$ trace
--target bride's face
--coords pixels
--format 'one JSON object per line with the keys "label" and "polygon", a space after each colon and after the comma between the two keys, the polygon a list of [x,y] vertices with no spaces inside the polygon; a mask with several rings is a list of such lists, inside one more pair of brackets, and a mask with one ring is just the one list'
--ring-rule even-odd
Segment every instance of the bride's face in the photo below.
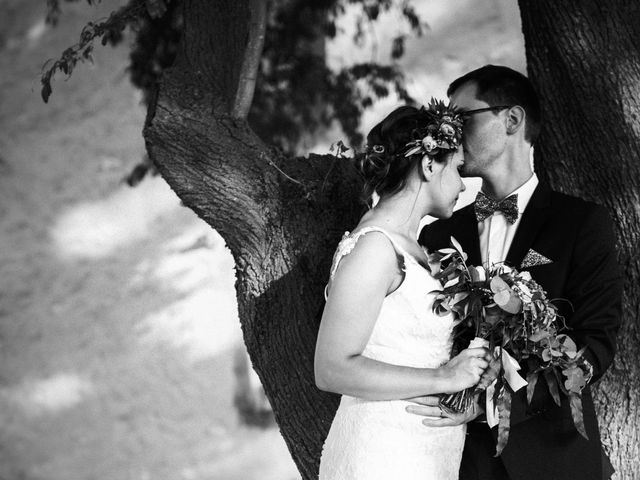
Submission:
{"label": "bride's face", "polygon": [[438,163],[434,161],[432,165],[433,174],[430,180],[431,198],[431,203],[429,215],[439,218],[448,218],[453,214],[453,210],[458,198],[459,194],[465,190],[465,187],[460,176],[460,172],[464,165],[464,158],[462,148],[460,148],[455,152],[447,157],[447,161]]}

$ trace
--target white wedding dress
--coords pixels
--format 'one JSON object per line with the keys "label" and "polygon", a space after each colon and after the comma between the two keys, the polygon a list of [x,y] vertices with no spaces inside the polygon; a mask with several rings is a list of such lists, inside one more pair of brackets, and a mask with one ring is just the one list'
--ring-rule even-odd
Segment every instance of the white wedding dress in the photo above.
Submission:
{"label": "white wedding dress", "polygon": [[[405,412],[408,401],[372,401],[343,395],[323,448],[319,476],[319,480],[457,480],[465,436],[465,426],[445,427],[426,427],[420,422],[424,417]],[[341,258],[350,253],[361,236],[372,231],[380,232],[389,238],[400,257],[404,259],[405,278],[399,287],[385,298],[374,328],[363,353],[367,357],[391,364],[422,368],[436,368],[447,362],[450,358],[454,317],[450,315],[441,317],[432,312],[433,296],[428,293],[441,288],[439,282],[411,256],[404,251],[384,230],[376,227],[366,227],[351,234],[345,234],[335,253],[330,278],[334,276]]]}

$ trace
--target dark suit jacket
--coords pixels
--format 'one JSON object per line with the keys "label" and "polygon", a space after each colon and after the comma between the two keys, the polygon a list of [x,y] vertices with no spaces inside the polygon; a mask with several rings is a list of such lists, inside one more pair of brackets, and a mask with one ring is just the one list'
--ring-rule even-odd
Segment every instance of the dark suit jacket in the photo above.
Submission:
{"label": "dark suit jacket", "polygon": [[[555,302],[570,328],[568,333],[579,347],[587,346],[586,357],[594,367],[594,381],[599,379],[612,362],[615,352],[615,342],[620,320],[623,282],[617,262],[612,222],[606,210],[601,206],[553,191],[545,183],[539,183],[522,217],[506,259],[507,263],[521,270],[529,270],[532,276],[547,292],[548,298],[568,300]],[[512,426],[508,443],[500,458],[494,460],[496,428],[490,433],[486,424],[469,423],[460,480],[509,478],[514,479],[608,479],[613,469],[602,451],[592,397],[588,386],[583,392],[584,419],[589,441],[585,440],[574,428],[568,402],[564,397],[560,408],[549,395],[545,380],[539,379],[531,405],[526,403],[526,388],[517,392],[512,401]],[[478,225],[472,204],[458,211],[449,219],[437,221],[425,227],[420,234],[420,242],[431,251],[448,246],[450,236],[455,236],[469,256],[468,264],[481,265]],[[530,248],[552,260],[550,264],[521,268],[521,263]]]}

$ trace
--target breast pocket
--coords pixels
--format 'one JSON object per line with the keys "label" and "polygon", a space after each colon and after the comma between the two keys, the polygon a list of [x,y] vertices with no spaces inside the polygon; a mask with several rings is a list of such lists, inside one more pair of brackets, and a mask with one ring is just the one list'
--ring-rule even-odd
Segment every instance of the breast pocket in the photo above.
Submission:
{"label": "breast pocket", "polygon": [[[567,266],[560,262],[554,262],[548,264],[532,266],[528,268],[524,269],[530,273],[533,280],[542,286],[547,295],[548,299],[552,300],[556,299],[562,303],[562,300],[565,296],[565,287],[567,276]],[[561,305],[554,301],[553,303],[559,306]]]}

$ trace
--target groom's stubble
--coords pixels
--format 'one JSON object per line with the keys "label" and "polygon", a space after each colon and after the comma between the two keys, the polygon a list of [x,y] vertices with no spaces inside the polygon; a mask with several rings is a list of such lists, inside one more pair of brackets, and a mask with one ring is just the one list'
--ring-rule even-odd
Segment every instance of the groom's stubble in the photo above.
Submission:
{"label": "groom's stubble", "polygon": [[[470,118],[463,129],[463,140],[464,166],[461,172],[462,177],[485,177],[490,170],[496,167],[505,153],[506,141],[504,127],[499,124],[499,117],[492,112],[485,112]],[[489,106],[487,102],[477,98],[477,85],[472,81],[459,86],[457,90],[451,93],[450,101],[463,110],[472,110]]]}

